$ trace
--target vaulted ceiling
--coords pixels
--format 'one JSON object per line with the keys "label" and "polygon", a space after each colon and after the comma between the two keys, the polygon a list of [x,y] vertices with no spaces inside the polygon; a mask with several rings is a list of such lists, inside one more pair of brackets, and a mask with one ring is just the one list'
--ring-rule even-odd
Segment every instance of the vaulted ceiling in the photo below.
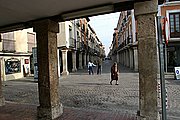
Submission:
{"label": "vaulted ceiling", "polygon": [[24,26],[28,26],[28,23],[38,20],[47,18],[52,19],[58,21],[62,21],[76,18],[81,17],[96,15],[120,11],[128,9],[132,9],[134,5],[134,2],[138,2],[147,1],[145,0],[27,0],[0,0],[0,32],[11,30],[19,28],[23,28]]}

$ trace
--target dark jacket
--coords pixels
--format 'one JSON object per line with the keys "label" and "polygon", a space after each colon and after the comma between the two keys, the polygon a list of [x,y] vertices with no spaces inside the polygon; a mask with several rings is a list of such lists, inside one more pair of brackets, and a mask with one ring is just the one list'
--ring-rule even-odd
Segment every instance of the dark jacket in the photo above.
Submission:
{"label": "dark jacket", "polygon": [[111,80],[118,80],[118,76],[119,68],[117,66],[117,72],[115,72],[115,68],[114,64],[111,68]]}

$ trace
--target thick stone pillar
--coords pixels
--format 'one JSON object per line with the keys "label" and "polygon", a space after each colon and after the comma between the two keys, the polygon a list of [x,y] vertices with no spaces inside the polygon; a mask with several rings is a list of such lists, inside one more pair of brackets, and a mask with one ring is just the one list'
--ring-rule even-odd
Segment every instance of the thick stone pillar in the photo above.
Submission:
{"label": "thick stone pillar", "polygon": [[139,71],[139,104],[140,114],[139,119],[142,120],[157,120],[158,118],[157,96],[157,51],[156,36],[155,19],[157,11],[158,4],[158,0],[153,0],[144,2],[135,3],[134,9],[135,7],[135,15],[137,22],[137,31],[138,47],[138,51]]}
{"label": "thick stone pillar", "polygon": [[82,64],[82,53],[80,51],[79,56],[79,69],[83,69]]}
{"label": "thick stone pillar", "polygon": [[73,72],[77,71],[76,62],[76,51],[73,51],[72,54],[73,66],[72,72],[73,70]]}
{"label": "thick stone pillar", "polygon": [[38,111],[37,109],[38,115],[38,119],[43,120],[50,120],[54,119],[58,117],[62,114],[62,104],[60,103],[59,86],[58,72],[57,45],[57,34],[59,31],[59,27],[58,23],[55,22],[50,20],[42,20],[33,24],[34,30],[36,32],[37,40],[37,50],[38,56],[37,54],[38,62],[38,86],[39,98],[39,102],[40,106],[38,106]]}
{"label": "thick stone pillar", "polygon": [[0,106],[6,105],[5,104],[5,100],[2,93],[2,76],[1,78],[2,71],[1,73],[2,69],[1,65],[2,59],[1,57],[0,60],[0,70],[1,68],[0,73]]}
{"label": "thick stone pillar", "polygon": [[62,52],[62,56],[63,68],[62,75],[68,75],[69,74],[68,70],[67,59],[67,54],[68,50],[61,50]]}
{"label": "thick stone pillar", "polygon": [[134,71],[138,71],[138,51],[136,46],[134,49]]}

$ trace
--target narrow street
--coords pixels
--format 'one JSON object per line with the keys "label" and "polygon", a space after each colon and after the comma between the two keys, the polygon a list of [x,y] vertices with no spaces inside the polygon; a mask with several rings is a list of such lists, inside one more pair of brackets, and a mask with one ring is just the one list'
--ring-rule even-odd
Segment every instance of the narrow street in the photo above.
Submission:
{"label": "narrow street", "polygon": [[[112,64],[112,60],[107,60],[103,62],[102,70],[102,74],[97,76],[96,72],[96,68],[94,68],[94,75],[88,75],[87,68],[78,71],[70,74],[69,76],[63,77],[63,75],[60,79],[60,90],[61,102],[65,108],[64,112],[72,111],[68,114],[64,113],[61,119],[64,120],[74,120],[75,115],[78,120],[84,120],[85,116],[92,116],[88,119],[94,120],[96,118],[92,118],[93,115],[99,113],[96,117],[97,120],[103,119],[102,114],[111,114],[111,117],[106,120],[115,119],[112,115],[119,115],[118,120],[124,120],[121,115],[126,115],[128,119],[129,117],[135,119],[136,111],[137,113],[139,102],[138,104],[139,99],[138,90],[139,87],[138,82],[138,77],[139,77],[138,73],[132,71],[124,67],[120,66],[119,85],[115,85],[115,80],[112,86],[109,84],[110,80],[110,68]],[[27,78],[3,82],[3,93],[6,101],[9,104],[15,103],[29,105],[29,104],[34,106],[33,109],[35,109],[38,105],[38,94],[37,89],[38,91],[37,85],[38,85],[36,81],[34,81],[33,77],[27,77]],[[179,81],[168,78],[166,82],[166,86],[168,91],[168,108],[167,113],[168,111],[169,120],[177,120],[180,118],[179,114],[180,110],[180,96]],[[67,118],[71,112],[71,117]],[[32,111],[32,114],[37,112]],[[1,106],[1,110],[3,110]],[[95,113],[93,112],[98,111]]]}

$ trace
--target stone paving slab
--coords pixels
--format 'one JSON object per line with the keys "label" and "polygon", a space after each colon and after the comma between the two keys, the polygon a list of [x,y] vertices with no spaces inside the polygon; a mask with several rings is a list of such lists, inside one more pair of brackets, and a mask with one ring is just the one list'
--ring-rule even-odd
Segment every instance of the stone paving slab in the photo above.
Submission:
{"label": "stone paving slab", "polygon": [[[102,75],[88,75],[87,69],[79,70],[74,73],[70,73],[70,75],[66,77],[61,76],[60,81],[60,96],[61,102],[65,108],[64,111],[68,111],[63,113],[68,115],[67,120],[71,118],[71,113],[76,117],[77,115],[77,119],[83,115],[88,116],[94,113],[92,112],[101,110],[102,113],[112,114],[119,115],[124,115],[128,112],[128,115],[132,115],[136,114],[139,105],[138,88],[138,80],[139,74],[128,69],[126,67],[120,66],[120,77],[118,86],[109,84],[110,76],[110,67],[112,63],[109,61],[104,61],[104,64],[102,68]],[[29,104],[37,106],[39,105],[38,96],[38,92],[37,81],[34,80],[33,77],[27,77],[21,79],[3,82],[3,94],[6,101],[11,101],[17,103],[25,104]],[[165,79],[166,77],[166,85],[168,100],[168,105],[167,112],[168,120],[180,120],[180,80],[174,80],[173,74],[166,74]],[[1,113],[5,113],[2,112],[5,108],[11,112],[3,114],[7,119],[9,116],[9,114],[15,115],[12,109],[12,104],[10,108],[4,107],[0,107],[0,112]],[[20,107],[16,107],[17,111],[22,112]],[[36,107],[34,107],[34,115],[36,115]],[[98,114],[97,118],[100,119],[101,114]],[[89,112],[86,115],[86,110]],[[14,115],[13,119],[17,118]],[[97,70],[94,68],[94,72]],[[65,117],[63,115],[61,119]],[[0,116],[1,118],[2,114]],[[101,115],[104,116],[104,114]]]}
{"label": "stone paving slab", "polygon": [[31,105],[21,104],[9,102],[6,102],[5,106],[0,106],[0,120],[36,120],[37,110],[35,109],[37,109],[36,105]]}
{"label": "stone paving slab", "polygon": [[[71,108],[65,107],[63,111],[63,115],[55,120],[136,120],[136,116],[131,114],[126,114],[128,113],[121,114],[117,112],[111,112],[88,110],[79,109],[75,108]],[[37,116],[37,106],[35,105],[21,104],[9,102],[6,102],[6,105],[0,107],[0,120],[35,120],[37,119],[36,114]]]}

